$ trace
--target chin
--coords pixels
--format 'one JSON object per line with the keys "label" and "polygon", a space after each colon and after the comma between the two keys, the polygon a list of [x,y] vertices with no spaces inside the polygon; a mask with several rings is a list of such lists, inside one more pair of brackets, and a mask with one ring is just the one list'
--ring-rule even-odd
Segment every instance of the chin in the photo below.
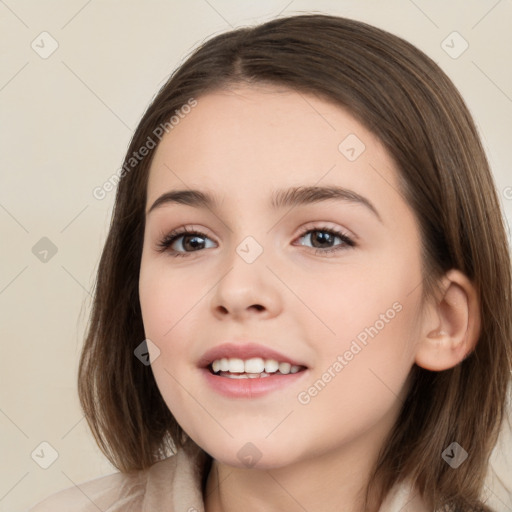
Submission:
{"label": "chin", "polygon": [[272,443],[262,437],[261,440],[247,441],[231,440],[221,445],[217,444],[213,446],[211,442],[201,446],[209,455],[222,464],[239,469],[252,469],[265,470],[274,469],[290,465],[297,461],[297,452],[289,446],[284,445],[282,442],[278,443]]}

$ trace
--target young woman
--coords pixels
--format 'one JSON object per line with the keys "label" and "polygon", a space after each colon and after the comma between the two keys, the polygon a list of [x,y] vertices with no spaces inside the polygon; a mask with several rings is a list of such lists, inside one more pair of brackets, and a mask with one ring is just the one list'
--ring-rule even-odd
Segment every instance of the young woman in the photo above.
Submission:
{"label": "young woman", "polygon": [[373,512],[489,511],[483,491],[490,455],[505,417],[506,393],[510,378],[512,319],[510,260],[499,204],[489,167],[470,114],[453,84],[430,58],[400,38],[360,22],[328,15],[305,15],[273,20],[255,27],[238,29],[212,38],[195,51],[162,88],[138,125],[123,165],[112,222],[99,267],[94,307],[80,363],[79,390],[82,406],[99,446],[120,472],[58,493],[32,510],[63,510],[252,512],[258,510]]}

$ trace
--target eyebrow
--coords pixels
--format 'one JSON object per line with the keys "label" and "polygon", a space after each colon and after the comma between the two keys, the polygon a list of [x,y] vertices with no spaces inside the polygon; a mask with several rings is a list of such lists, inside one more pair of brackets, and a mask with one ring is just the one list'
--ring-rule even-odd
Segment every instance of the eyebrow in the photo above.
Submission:
{"label": "eyebrow", "polygon": [[[364,206],[369,210],[382,222],[382,218],[373,204],[365,197],[351,190],[337,186],[303,186],[277,190],[271,196],[270,206],[275,210],[282,208],[309,204],[331,200],[344,201],[357,204]],[[196,207],[214,210],[219,208],[220,203],[217,197],[207,192],[194,189],[187,189],[183,190],[175,190],[167,192],[157,198],[148,211],[146,215],[158,208],[168,204],[181,204]]]}

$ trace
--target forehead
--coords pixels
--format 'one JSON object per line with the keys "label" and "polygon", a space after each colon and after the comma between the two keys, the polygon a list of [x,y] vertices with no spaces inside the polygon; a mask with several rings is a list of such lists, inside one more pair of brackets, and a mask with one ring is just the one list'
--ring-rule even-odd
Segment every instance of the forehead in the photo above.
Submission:
{"label": "forehead", "polygon": [[304,185],[335,184],[365,191],[370,194],[396,197],[398,188],[397,173],[393,162],[376,136],[359,123],[347,110],[333,102],[311,95],[279,87],[258,85],[254,86],[239,86],[213,92],[197,98],[197,105],[181,118],[160,143],[153,158],[148,183],[148,203],[169,188],[201,188],[218,192],[222,195],[243,193],[247,202],[253,197],[268,196],[272,189]]}

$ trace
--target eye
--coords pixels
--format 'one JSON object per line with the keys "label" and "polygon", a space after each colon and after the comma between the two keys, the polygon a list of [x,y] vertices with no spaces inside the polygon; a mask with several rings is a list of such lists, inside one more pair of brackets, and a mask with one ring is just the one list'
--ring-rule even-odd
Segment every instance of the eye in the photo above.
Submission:
{"label": "eye", "polygon": [[[323,254],[328,253],[332,253],[340,250],[344,250],[350,247],[354,247],[355,245],[354,241],[344,233],[333,228],[321,227],[309,229],[302,233],[299,239],[306,239],[311,243],[316,250],[315,253]],[[337,245],[332,245],[337,239],[342,242]]]}
{"label": "eye", "polygon": [[[190,253],[213,247],[208,245],[208,241],[212,242],[210,238],[202,232],[185,228],[179,228],[167,234],[158,242],[157,247],[158,252],[167,252],[172,256],[187,257]],[[354,242],[349,236],[342,232],[332,228],[321,227],[304,230],[298,240],[304,239],[309,241],[313,246],[315,253],[321,254],[332,253],[355,246]],[[341,242],[336,245],[332,245],[337,239]]]}
{"label": "eye", "polygon": [[189,230],[186,228],[181,228],[171,232],[158,242],[158,252],[165,252],[167,251],[173,256],[183,257],[189,255],[186,253],[194,252],[206,248],[204,240],[210,240],[205,234],[195,230]]}

